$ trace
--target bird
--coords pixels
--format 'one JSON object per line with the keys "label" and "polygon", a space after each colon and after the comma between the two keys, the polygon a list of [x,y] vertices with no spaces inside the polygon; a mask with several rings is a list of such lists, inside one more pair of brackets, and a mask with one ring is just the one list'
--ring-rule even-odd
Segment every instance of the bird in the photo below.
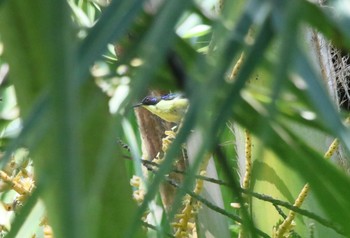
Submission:
{"label": "bird", "polygon": [[171,93],[166,95],[158,96],[147,96],[139,103],[133,106],[134,108],[138,107],[142,107],[146,109],[155,115],[168,122],[179,124],[184,116],[187,110],[189,103],[188,99],[181,94],[177,93]]}

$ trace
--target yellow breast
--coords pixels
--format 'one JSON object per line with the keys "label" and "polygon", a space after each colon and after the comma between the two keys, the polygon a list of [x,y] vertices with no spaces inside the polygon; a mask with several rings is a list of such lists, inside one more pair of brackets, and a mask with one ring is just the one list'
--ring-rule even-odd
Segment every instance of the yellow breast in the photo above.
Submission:
{"label": "yellow breast", "polygon": [[169,122],[178,123],[181,121],[185,114],[187,110],[189,104],[187,99],[183,98],[177,98],[173,100],[162,100],[158,103],[155,105],[144,105],[142,106],[154,114],[158,116],[164,120]]}

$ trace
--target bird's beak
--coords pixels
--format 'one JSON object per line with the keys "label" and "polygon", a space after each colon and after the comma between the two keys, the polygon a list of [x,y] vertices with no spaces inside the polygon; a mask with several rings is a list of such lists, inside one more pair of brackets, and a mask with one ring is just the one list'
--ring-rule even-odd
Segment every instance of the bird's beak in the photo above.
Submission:
{"label": "bird's beak", "polygon": [[142,103],[139,103],[132,106],[134,108],[139,107],[143,105]]}

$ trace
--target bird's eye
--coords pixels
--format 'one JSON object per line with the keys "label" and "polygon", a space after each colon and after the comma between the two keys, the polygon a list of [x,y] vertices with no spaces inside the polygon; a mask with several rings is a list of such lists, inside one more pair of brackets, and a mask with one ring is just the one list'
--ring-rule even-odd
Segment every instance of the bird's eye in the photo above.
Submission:
{"label": "bird's eye", "polygon": [[142,104],[145,105],[154,105],[158,103],[159,101],[159,99],[155,97],[148,96],[146,97],[142,100]]}

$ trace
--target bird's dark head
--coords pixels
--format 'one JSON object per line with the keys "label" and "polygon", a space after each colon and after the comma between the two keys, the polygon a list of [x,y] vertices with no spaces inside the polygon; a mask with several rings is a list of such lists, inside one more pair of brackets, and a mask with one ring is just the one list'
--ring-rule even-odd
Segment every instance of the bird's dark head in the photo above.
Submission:
{"label": "bird's dark head", "polygon": [[134,107],[145,106],[152,105],[156,105],[161,99],[161,97],[153,96],[146,96],[141,102],[133,106]]}

